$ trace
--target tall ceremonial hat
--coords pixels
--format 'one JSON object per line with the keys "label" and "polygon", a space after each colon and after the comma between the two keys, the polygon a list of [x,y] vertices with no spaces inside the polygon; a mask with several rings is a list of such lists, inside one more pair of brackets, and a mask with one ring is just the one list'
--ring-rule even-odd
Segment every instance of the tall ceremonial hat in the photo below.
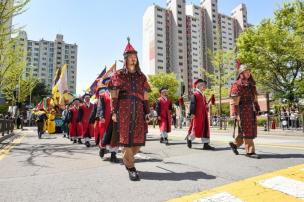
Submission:
{"label": "tall ceremonial hat", "polygon": [[207,85],[207,81],[202,79],[197,79],[193,84],[193,88],[196,88],[198,83],[206,83]]}
{"label": "tall ceremonial hat", "polygon": [[241,73],[242,73],[247,70],[249,70],[251,69],[247,66],[249,65],[243,64],[242,65],[240,59],[237,59],[236,62],[236,68],[238,72],[238,76],[237,79],[239,79]]}
{"label": "tall ceremonial hat", "polygon": [[127,41],[128,41],[127,45],[123,54],[125,58],[130,54],[137,54],[137,52],[131,44],[130,41],[130,37],[127,37]]}
{"label": "tall ceremonial hat", "polygon": [[161,93],[164,91],[168,91],[168,88],[166,87],[161,87],[159,91]]}

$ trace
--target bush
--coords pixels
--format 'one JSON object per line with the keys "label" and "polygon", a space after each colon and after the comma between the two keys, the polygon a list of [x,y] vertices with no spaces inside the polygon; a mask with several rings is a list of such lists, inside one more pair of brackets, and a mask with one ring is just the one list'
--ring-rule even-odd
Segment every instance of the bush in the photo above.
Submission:
{"label": "bush", "polygon": [[257,125],[260,126],[264,126],[265,124],[266,122],[267,124],[267,117],[257,117]]}

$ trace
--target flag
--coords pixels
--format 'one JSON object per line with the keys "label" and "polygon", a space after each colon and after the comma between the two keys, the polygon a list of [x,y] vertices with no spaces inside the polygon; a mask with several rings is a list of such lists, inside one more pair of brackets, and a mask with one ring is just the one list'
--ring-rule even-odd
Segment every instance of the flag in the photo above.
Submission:
{"label": "flag", "polygon": [[57,85],[58,91],[62,96],[64,92],[67,91],[68,91],[67,78],[67,65],[65,65],[67,64],[63,65],[61,70],[60,73],[61,73],[59,79],[56,84]]}
{"label": "flag", "polygon": [[91,88],[89,88],[85,91],[91,94],[91,95],[95,94],[96,90],[97,90],[97,86],[99,79],[103,77],[103,76],[106,72],[106,66],[103,70],[98,76],[95,80],[90,87]]}
{"label": "flag", "polygon": [[97,80],[103,80],[111,76],[116,70],[116,61],[107,72],[99,79]]}
{"label": "flag", "polygon": [[42,100],[36,105],[35,110],[39,110],[44,108],[44,101]]}
{"label": "flag", "polygon": [[56,71],[54,79],[54,87],[56,85],[60,77],[62,69],[60,66]]}

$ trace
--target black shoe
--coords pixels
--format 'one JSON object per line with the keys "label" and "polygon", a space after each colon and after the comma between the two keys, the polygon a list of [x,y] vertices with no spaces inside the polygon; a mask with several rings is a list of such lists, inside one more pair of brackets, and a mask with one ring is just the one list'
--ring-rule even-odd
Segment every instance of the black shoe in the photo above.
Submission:
{"label": "black shoe", "polygon": [[116,156],[116,152],[111,152],[111,155],[110,162],[117,163],[119,163],[119,161]]}
{"label": "black shoe", "polygon": [[64,133],[63,138],[66,138],[66,134],[65,135]]}
{"label": "black shoe", "polygon": [[233,142],[229,142],[229,146],[230,146],[232,150],[235,155],[239,155],[239,152],[237,151],[237,147]]}
{"label": "black shoe", "polygon": [[76,144],[77,142],[77,140],[75,138],[73,141],[73,144]]}
{"label": "black shoe", "polygon": [[168,138],[164,138],[164,143],[167,145],[169,145]]}
{"label": "black shoe", "polygon": [[260,156],[255,153],[248,153],[244,156],[251,158],[260,159]]}
{"label": "black shoe", "polygon": [[91,145],[89,141],[86,141],[85,143],[86,147],[90,147]]}
{"label": "black shoe", "polygon": [[78,144],[83,144],[80,138],[78,140]]}
{"label": "black shoe", "polygon": [[164,138],[162,136],[160,139],[160,143],[163,143],[164,142]]}
{"label": "black shoe", "polygon": [[105,148],[101,148],[99,152],[99,155],[102,159],[104,157],[106,149]]}
{"label": "black shoe", "polygon": [[188,139],[187,137],[187,144],[188,148],[192,148],[192,143],[191,139]]}
{"label": "black shoe", "polygon": [[135,167],[131,168],[128,169],[127,167],[127,169],[129,174],[129,179],[132,181],[139,181],[139,179],[140,181],[139,176],[135,168]]}
{"label": "black shoe", "polygon": [[215,148],[211,146],[207,143],[204,143],[203,150],[215,150]]}

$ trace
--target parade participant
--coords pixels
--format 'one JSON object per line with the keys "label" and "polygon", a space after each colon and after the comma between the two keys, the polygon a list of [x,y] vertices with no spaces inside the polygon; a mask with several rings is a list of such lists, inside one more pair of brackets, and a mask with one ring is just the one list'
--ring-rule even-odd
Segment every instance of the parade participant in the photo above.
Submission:
{"label": "parade participant", "polygon": [[97,109],[96,117],[98,118],[99,122],[99,146],[100,150],[99,154],[101,158],[103,158],[106,151],[106,146],[110,147],[109,148],[109,153],[110,151],[111,155],[110,161],[116,163],[118,162],[117,156],[116,156],[118,152],[118,138],[114,138],[117,136],[113,136],[113,130],[115,126],[113,125],[113,121],[111,117],[112,108],[111,105],[111,97],[107,87],[110,80],[110,76],[102,81],[102,86],[99,90],[99,95],[100,93]]}
{"label": "parade participant", "polygon": [[168,133],[172,132],[171,131],[171,112],[173,109],[172,102],[169,100],[168,95],[168,90],[166,87],[162,87],[159,92],[160,92],[161,97],[157,99],[156,109],[158,116],[158,121],[161,134],[160,135],[160,143],[164,143],[167,145],[169,144],[168,139]]}
{"label": "parade participant", "polygon": [[81,124],[78,123],[78,115],[80,104],[80,100],[79,98],[75,98],[72,102],[72,104],[68,112],[68,128],[71,141],[73,141],[73,143],[77,143],[77,138],[79,144],[82,144],[81,140],[82,130]]}
{"label": "parade participant", "polygon": [[90,124],[90,117],[92,112],[94,108],[94,103],[93,105],[90,101],[91,95],[87,93],[83,95],[83,99],[84,101],[81,106],[80,104],[78,115],[78,123],[81,124],[82,129],[82,133],[81,136],[83,140],[84,138],[85,144],[88,147],[90,147],[90,138],[93,137],[94,137],[94,126],[91,122]]}
{"label": "parade participant", "polygon": [[47,122],[47,117],[46,113],[44,109],[40,109],[39,111],[35,113],[36,120],[36,124],[38,129],[38,137],[40,140],[42,135],[44,132],[44,128],[46,120]]}
{"label": "parade participant", "polygon": [[67,120],[67,116],[69,108],[69,105],[66,105],[65,108],[62,113],[62,117],[61,117],[63,121],[63,123],[61,127],[62,133],[63,133],[63,137],[68,137],[68,133]]}
{"label": "parade participant", "polygon": [[138,61],[137,52],[130,43],[128,38],[128,43],[124,52],[124,68],[115,72],[110,81],[109,85],[112,101],[112,120],[120,126],[116,128],[119,135],[119,143],[123,148],[123,162],[129,174],[130,180],[135,181],[139,180],[139,176],[134,164],[135,160],[134,156],[139,152],[141,146],[145,146],[146,135],[148,130],[145,117],[150,112],[148,100],[148,92],[150,91],[150,87],[145,76],[140,69]]}
{"label": "parade participant", "polygon": [[236,122],[235,123],[238,127],[238,134],[236,137],[234,142],[230,142],[229,144],[233,152],[237,155],[239,154],[237,150],[242,144],[245,144],[246,157],[256,158],[260,158],[255,152],[255,148],[253,139],[257,137],[257,120],[256,116],[260,113],[260,109],[259,105],[257,101],[257,95],[256,84],[247,65],[244,64],[239,66],[237,80],[233,83],[231,88],[230,95],[232,99],[232,115]]}
{"label": "parade participant", "polygon": [[49,134],[54,134],[56,131],[55,120],[55,116],[56,112],[55,109],[51,109],[50,114],[49,112],[48,117],[47,130]]}
{"label": "parade participant", "polygon": [[203,145],[203,150],[214,150],[215,148],[209,145],[210,141],[210,131],[208,117],[208,105],[204,92],[205,91],[207,82],[201,79],[199,79],[193,83],[196,89],[194,93],[191,98],[190,105],[190,114],[191,122],[189,130],[189,134],[187,137],[187,145],[190,149],[192,146],[192,141],[196,138],[201,138],[201,140],[204,146]]}

